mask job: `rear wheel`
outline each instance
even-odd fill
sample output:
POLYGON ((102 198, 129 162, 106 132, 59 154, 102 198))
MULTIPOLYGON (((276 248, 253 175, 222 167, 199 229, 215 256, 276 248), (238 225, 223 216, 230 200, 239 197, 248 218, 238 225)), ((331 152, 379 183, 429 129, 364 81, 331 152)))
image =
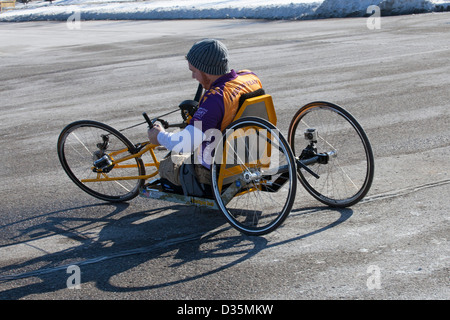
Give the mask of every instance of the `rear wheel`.
POLYGON ((130 179, 126 177, 145 175, 145 168, 141 158, 133 158, 116 164, 117 160, 133 154, 134 146, 123 134, 111 127, 100 122, 84 120, 72 123, 65 127, 59 137, 57 146, 59 158, 63 168, 72 181, 83 190, 92 196, 106 201, 119 202, 130 200, 137 196, 145 181, 144 179, 130 179))
POLYGON ((302 107, 294 116, 289 127, 288 140, 297 160, 298 178, 307 191, 315 198, 325 204, 336 207, 348 207, 360 201, 368 192, 372 183, 374 172, 374 159, 372 149, 366 134, 360 125, 351 114, 339 106, 326 102, 312 102, 302 107))
POLYGON ((218 206, 230 224, 242 233, 250 235, 260 235, 268 233, 279 227, 289 214, 295 199, 296 187, 296 170, 294 157, 288 143, 275 126, 262 118, 249 117, 240 119, 234 122, 226 129, 221 141, 217 145, 211 169, 212 185, 214 197, 218 206))

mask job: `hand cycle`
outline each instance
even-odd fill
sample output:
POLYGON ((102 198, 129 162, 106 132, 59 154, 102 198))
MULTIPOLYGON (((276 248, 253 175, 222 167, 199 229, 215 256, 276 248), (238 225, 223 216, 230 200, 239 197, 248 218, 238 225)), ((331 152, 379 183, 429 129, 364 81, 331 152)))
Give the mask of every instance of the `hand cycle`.
MULTIPOLYGON (((60 134, 57 145, 58 155, 63 168, 72 181, 85 192, 99 199, 112 202, 128 201, 139 196, 220 210, 229 223, 240 232, 250 235, 263 235, 275 230, 285 221, 294 204, 298 179, 305 189, 317 200, 331 207, 348 207, 360 201, 370 189, 374 173, 374 157, 368 137, 360 125, 348 111, 332 103, 319 101, 309 103, 298 110, 290 122, 286 140, 276 126, 277 119, 271 96, 261 93, 255 96, 245 97, 232 123, 221 133, 212 156, 211 183, 206 186, 207 191, 201 196, 193 196, 163 183, 158 178, 160 161, 154 151, 158 146, 146 141, 134 144, 120 131, 100 122, 88 120, 76 121, 66 126, 60 134), (146 184, 151 177, 155 179, 146 184)), ((200 85, 194 100, 183 101, 179 106, 183 120, 180 124, 171 125, 161 117, 179 110, 173 111, 159 117, 151 119, 144 113, 145 122, 134 125, 148 124, 150 128, 155 121, 160 121, 164 127, 186 127, 197 106, 202 90, 200 85)))

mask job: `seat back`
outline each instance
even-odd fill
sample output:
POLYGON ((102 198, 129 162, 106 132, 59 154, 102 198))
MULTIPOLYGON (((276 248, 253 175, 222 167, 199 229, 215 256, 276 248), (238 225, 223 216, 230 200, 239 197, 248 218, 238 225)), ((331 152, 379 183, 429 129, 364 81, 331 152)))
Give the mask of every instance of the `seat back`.
MULTIPOLYGON (((267 141, 271 138, 271 133, 258 131, 250 126, 245 129, 239 129, 229 134, 224 146, 218 182, 220 191, 222 184, 230 183, 240 177, 245 170, 250 168, 269 168, 271 163, 270 158, 272 154, 272 144, 267 141), (238 156, 234 155, 237 151, 238 156)), ((239 101, 240 105, 233 121, 246 117, 260 117, 270 122, 276 126, 277 119, 271 95, 266 95, 261 88, 260 90, 242 95, 239 101)), ((251 192, 251 188, 249 190, 245 192, 251 192)))
POLYGON ((262 118, 270 122, 276 126, 277 120, 272 98, 270 95, 264 94, 264 92, 261 88, 261 92, 260 90, 250 93, 242 95, 240 101, 241 106, 239 107, 237 112, 233 120, 234 121, 240 118, 253 116, 262 118))

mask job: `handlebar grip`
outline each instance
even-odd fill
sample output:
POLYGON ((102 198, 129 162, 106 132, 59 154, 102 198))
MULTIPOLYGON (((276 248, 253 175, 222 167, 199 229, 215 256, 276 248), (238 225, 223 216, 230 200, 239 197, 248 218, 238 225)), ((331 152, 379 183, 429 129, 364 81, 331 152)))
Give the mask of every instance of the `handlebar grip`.
POLYGON ((146 113, 145 111, 143 114, 142 114, 149 126, 149 129, 153 128, 153 124, 146 113))

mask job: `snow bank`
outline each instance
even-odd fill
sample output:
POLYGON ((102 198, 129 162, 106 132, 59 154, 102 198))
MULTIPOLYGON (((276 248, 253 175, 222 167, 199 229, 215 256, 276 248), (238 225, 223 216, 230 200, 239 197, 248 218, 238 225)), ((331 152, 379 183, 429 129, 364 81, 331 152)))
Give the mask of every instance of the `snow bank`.
POLYGON ((158 1, 126 0, 56 0, 51 3, 42 1, 32 2, 27 5, 17 4, 16 9, 0 13, 0 22, 50 20, 66 20, 76 12, 82 20, 126 20, 149 19, 225 19, 229 18, 242 19, 305 19, 355 17, 367 15, 366 10, 371 5, 376 5, 380 7, 382 15, 394 15, 438 11, 450 11, 450 0, 220 0, 162 0, 158 1))
POLYGON ((352 0, 348 1, 342 0, 325 0, 317 11, 317 16, 327 18, 333 17, 337 18, 342 17, 360 17, 365 15, 368 7, 374 5, 380 7, 382 15, 394 15, 427 12, 433 11, 435 5, 428 0, 352 0))

